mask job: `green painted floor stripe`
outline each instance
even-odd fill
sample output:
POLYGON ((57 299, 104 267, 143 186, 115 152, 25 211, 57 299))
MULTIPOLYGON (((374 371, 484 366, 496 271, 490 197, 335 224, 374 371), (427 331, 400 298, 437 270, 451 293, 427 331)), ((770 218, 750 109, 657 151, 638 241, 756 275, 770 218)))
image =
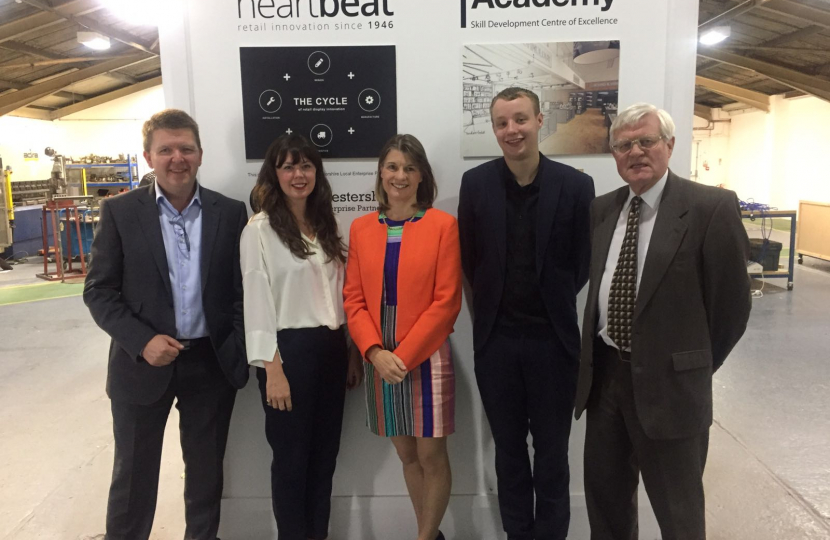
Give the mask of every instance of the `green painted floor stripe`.
POLYGON ((47 282, 23 286, 19 286, 4 288, 0 288, 0 306, 5 305, 16 304, 44 300, 77 296, 81 295, 83 291, 83 283, 63 283, 57 282, 51 283, 47 282))

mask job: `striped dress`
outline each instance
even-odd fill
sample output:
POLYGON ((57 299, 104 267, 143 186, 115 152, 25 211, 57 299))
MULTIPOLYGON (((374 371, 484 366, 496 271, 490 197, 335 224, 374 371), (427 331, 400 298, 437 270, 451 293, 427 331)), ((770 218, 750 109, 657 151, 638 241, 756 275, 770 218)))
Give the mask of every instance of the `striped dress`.
MULTIPOLYGON (((401 383, 392 385, 385 382, 370 362, 364 363, 366 374, 366 395, 368 424, 373 433, 382 436, 444 437, 454 432, 455 378, 449 343, 447 340, 435 353, 407 374, 401 383)), ((396 349, 397 276, 404 222, 389 220, 382 212, 378 219, 387 226, 387 239, 384 268, 384 278, 381 311, 383 348, 392 351, 396 349)), ((415 223, 423 217, 425 211, 420 211, 408 221, 415 223)))

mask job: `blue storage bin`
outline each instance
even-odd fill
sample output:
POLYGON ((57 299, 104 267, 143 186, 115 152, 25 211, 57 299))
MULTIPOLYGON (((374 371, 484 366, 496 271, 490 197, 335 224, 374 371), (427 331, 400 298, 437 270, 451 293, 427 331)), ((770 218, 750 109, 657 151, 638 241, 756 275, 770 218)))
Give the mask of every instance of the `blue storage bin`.
MULTIPOLYGON (((87 222, 83 219, 90 211, 79 212, 81 220, 80 224, 81 242, 85 257, 90 255, 94 232, 92 222, 87 222)), ((67 246, 67 236, 64 229, 66 228, 67 224, 65 216, 65 210, 59 210, 60 219, 59 232, 62 254, 65 259, 69 257, 70 250, 67 246)), ((70 232, 69 237, 69 241, 71 245, 71 258, 80 257, 80 255, 76 228, 74 219, 70 219, 68 223, 70 232)))

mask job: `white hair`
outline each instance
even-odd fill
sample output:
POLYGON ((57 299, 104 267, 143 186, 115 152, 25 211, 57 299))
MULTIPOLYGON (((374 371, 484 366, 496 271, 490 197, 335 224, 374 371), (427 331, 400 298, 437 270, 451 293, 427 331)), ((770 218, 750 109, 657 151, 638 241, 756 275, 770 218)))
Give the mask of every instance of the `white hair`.
POLYGON ((654 114, 658 118, 660 129, 660 134, 665 140, 669 140, 674 137, 675 127, 674 122, 669 113, 650 104, 641 102, 632 105, 621 111, 613 122, 610 129, 610 136, 612 144, 615 142, 614 135, 621 129, 635 124, 639 122, 648 114, 654 114))

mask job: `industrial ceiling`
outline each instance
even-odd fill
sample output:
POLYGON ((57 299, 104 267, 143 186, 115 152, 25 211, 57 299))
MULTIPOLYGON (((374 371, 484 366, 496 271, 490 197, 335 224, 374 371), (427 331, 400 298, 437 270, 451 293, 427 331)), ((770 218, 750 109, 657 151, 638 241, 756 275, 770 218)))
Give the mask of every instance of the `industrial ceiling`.
MULTIPOLYGON (((0 0, 0 116, 7 114, 47 120, 53 120, 161 84, 160 52, 157 28, 130 23, 116 17, 97 0, 0 0), (77 42, 78 31, 91 31, 107 37, 113 43, 109 50, 96 52, 77 42)), ((701 34, 714 27, 728 26, 731 30, 730 38, 714 46, 698 45, 695 114, 711 120, 713 108, 752 107, 769 112, 771 95, 785 94, 789 97, 809 94, 830 102, 830 2, 825 0, 700 0, 699 29, 701 34)))

